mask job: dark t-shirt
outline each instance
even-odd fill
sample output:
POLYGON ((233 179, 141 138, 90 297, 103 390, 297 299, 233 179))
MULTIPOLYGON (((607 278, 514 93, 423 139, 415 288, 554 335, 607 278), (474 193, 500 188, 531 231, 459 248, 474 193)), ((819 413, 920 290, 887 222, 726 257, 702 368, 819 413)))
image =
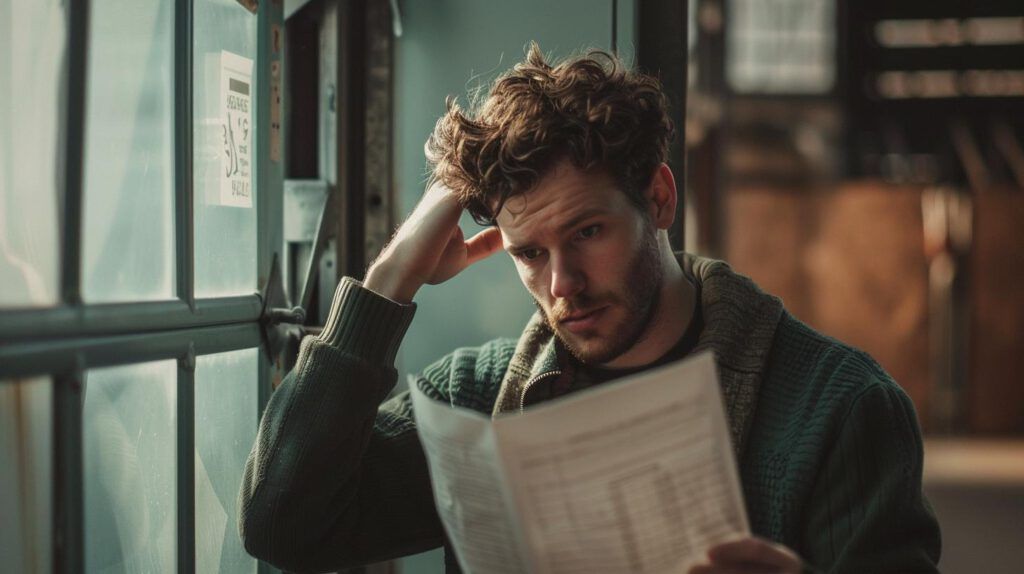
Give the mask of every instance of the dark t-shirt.
POLYGON ((559 352, 559 358, 563 368, 563 374, 544 388, 531 393, 531 404, 551 399, 616 379, 634 374, 681 359, 688 355, 696 346, 704 326, 701 308, 700 288, 696 285, 696 295, 692 319, 681 337, 669 350, 656 360, 643 366, 619 369, 606 368, 596 365, 587 365, 565 352, 559 352))

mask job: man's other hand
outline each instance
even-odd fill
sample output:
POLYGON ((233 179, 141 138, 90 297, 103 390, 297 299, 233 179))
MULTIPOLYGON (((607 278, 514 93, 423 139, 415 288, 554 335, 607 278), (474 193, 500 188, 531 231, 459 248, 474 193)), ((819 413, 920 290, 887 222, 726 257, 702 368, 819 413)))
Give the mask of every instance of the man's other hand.
POLYGON ((497 228, 489 228, 466 240, 458 224, 463 208, 447 188, 435 182, 426 192, 417 206, 370 268, 363 284, 366 288, 398 302, 409 303, 422 285, 441 283, 453 277, 470 265, 502 249, 501 235, 497 228))
POLYGON ((696 565, 689 570, 690 574, 800 574, 803 563, 797 554, 785 546, 758 537, 749 537, 713 546, 708 552, 707 562, 696 565))

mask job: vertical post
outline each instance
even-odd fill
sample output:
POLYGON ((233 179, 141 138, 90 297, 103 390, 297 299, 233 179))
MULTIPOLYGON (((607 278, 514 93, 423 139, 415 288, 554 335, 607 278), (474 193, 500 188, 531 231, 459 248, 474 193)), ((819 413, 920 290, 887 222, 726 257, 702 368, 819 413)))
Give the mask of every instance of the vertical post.
MULTIPOLYGON (((259 279, 261 292, 266 292, 266 282, 270 280, 273 261, 283 248, 283 209, 285 150, 284 125, 284 77, 285 49, 283 4, 279 2, 264 2, 259 5, 257 16, 257 64, 258 69, 256 118, 257 140, 256 152, 258 251, 259 279)), ((260 417, 273 391, 273 381, 283 377, 281 367, 261 356, 258 374, 259 381, 258 404, 260 417)))
POLYGON ((283 248, 282 212, 283 214, 284 158, 285 153, 283 121, 284 111, 284 37, 283 4, 279 2, 260 2, 257 14, 257 47, 256 148, 255 174, 257 210, 257 260, 260 291, 264 291, 274 257, 283 248))
POLYGON ((691 142, 688 182, 692 182, 686 208, 693 210, 689 219, 696 229, 687 230, 692 242, 687 247, 698 253, 714 256, 721 256, 724 217, 723 210, 723 196, 725 192, 725 173, 722 152, 726 144, 729 97, 725 79, 725 41, 727 6, 723 0, 693 0, 696 4, 695 14, 696 56, 695 100, 715 104, 697 106, 693 119, 701 135, 691 142))
POLYGON ((177 499, 177 573, 182 574, 191 574, 195 572, 195 452, 195 408, 194 401, 196 357, 194 347, 190 342, 188 353, 178 360, 176 395, 177 413, 176 493, 177 499))
POLYGON ((364 245, 362 266, 368 264, 386 244, 392 234, 395 216, 393 185, 393 150, 394 24, 393 6, 388 1, 376 0, 368 3, 366 15, 367 44, 366 57, 367 63, 365 109, 365 142, 364 170, 365 175, 364 212, 365 233, 363 237, 364 245))
POLYGON ((933 433, 957 434, 965 431, 968 378, 967 362, 965 349, 969 348, 969 316, 967 306, 966 264, 973 240, 973 205, 971 197, 967 192, 949 187, 932 187, 921 192, 925 256, 928 261, 929 309, 929 359, 931 375, 931 391, 926 422, 933 433))
MULTIPOLYGON (((257 253, 258 279, 261 292, 266 292, 266 283, 271 279, 274 256, 284 248, 283 221, 284 168, 286 155, 284 116, 285 112, 284 92, 285 80, 285 34, 283 2, 260 2, 257 13, 257 36, 256 157, 257 253)), ((258 417, 252 424, 257 424, 273 391, 273 381, 283 377, 282 366, 268 358, 261 351, 258 355, 258 417)), ((261 560, 256 567, 259 574, 269 574, 277 571, 261 560)))
MULTIPOLYGON (((267 354, 261 351, 257 353, 258 367, 258 392, 257 396, 258 406, 258 412, 254 424, 258 424, 262 418, 264 410, 269 400, 273 390, 273 381, 276 371, 274 363, 268 358, 267 354)), ((279 571, 260 559, 257 563, 257 574, 275 574, 279 571)), ((235 528, 234 522, 229 522, 229 528, 235 528)))
POLYGON ((53 391, 53 457, 53 568, 55 573, 72 574, 85 571, 84 551, 82 421, 84 376, 81 369, 71 373, 55 377, 53 391))
POLYGON ((68 40, 65 53, 64 82, 61 129, 64 137, 61 145, 63 181, 60 186, 61 280, 62 301, 67 305, 78 305, 81 301, 81 263, 83 164, 86 88, 86 73, 90 1, 78 0, 67 4, 67 18, 68 40))
MULTIPOLYGON (((65 51, 60 130, 63 135, 60 149, 62 168, 58 173, 60 200, 60 285, 64 305, 77 306, 81 304, 81 261, 83 164, 86 88, 86 71, 90 4, 88 0, 80 0, 67 3, 67 46, 65 51)), ((54 517, 53 568, 57 573, 75 573, 84 571, 83 476, 82 441, 83 372, 79 369, 71 373, 54 378, 53 410, 54 415, 53 506, 54 517)))
POLYGON ((611 0, 611 28, 610 49, 613 54, 618 55, 618 0, 611 0))
POLYGON ((192 81, 193 65, 193 0, 177 0, 175 6, 174 43, 174 78, 175 194, 176 278, 176 290, 178 298, 186 302, 191 309, 195 310, 194 285, 194 224, 193 209, 194 205, 193 158, 193 85, 192 81))
POLYGON ((314 242, 302 304, 307 310, 316 309, 316 313, 310 314, 315 324, 322 324, 326 321, 330 302, 338 276, 336 264, 343 249, 337 236, 347 226, 341 225, 341 217, 345 210, 343 193, 346 188, 339 180, 339 144, 343 141, 347 143, 339 134, 343 110, 341 89, 348 81, 339 76, 340 70, 339 58, 342 51, 339 20, 342 0, 325 0, 322 4, 322 11, 318 18, 317 85, 317 177, 327 183, 327 194, 322 223, 319 227, 324 230, 322 242, 314 242), (311 297, 314 287, 318 293, 315 305, 306 306, 314 301, 311 297), (315 277, 316 283, 308 282, 315 277), (323 252, 318 256, 317 249, 323 252))
POLYGON ((337 28, 338 47, 337 54, 337 129, 338 177, 337 187, 340 225, 337 244, 337 276, 348 275, 360 278, 365 271, 365 215, 366 119, 367 50, 366 17, 366 1, 340 1, 338 5, 337 28))
POLYGON ((682 249, 685 235, 684 212, 686 189, 685 119, 686 115, 688 65, 687 36, 688 0, 637 0, 637 67, 641 71, 659 78, 668 99, 670 116, 676 128, 676 136, 670 146, 667 162, 675 176, 680 200, 677 204, 675 221, 669 234, 675 249, 682 249))

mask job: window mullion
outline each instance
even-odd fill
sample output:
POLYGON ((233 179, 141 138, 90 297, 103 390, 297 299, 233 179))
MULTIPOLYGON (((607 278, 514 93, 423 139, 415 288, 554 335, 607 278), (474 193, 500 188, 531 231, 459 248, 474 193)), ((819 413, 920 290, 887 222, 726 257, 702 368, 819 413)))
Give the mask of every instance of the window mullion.
POLYGON ((284 179, 283 104, 283 33, 284 27, 282 3, 260 3, 257 12, 256 102, 255 115, 256 134, 255 139, 255 163, 253 173, 255 179, 257 219, 257 260, 260 291, 265 291, 274 256, 281 251, 283 245, 284 179))
POLYGON ((30 340, 43 341, 78 337, 140 333, 259 321, 263 301, 258 294, 195 300, 192 309, 181 300, 102 304, 44 309, 25 309, 0 311, 0 343, 16 343, 30 340))
MULTIPOLYGON (((67 3, 67 44, 64 54, 63 82, 60 131, 63 135, 61 154, 59 215, 60 219, 60 286, 62 302, 69 307, 81 304, 81 262, 83 166, 85 119, 86 70, 88 39, 89 0, 80 0, 67 3)), ((77 368, 54 379, 53 408, 54 433, 53 468, 53 568, 58 573, 76 573, 84 570, 82 425, 83 371, 77 368)))
POLYGON ((74 306, 81 304, 81 268, 82 208, 86 88, 89 8, 91 3, 87 0, 78 0, 67 4, 67 26, 68 42, 64 55, 65 63, 63 73, 65 84, 63 92, 61 132, 63 136, 61 147, 62 176, 59 206, 61 242, 61 264, 60 285, 63 304, 74 306))
POLYGON ((218 353, 259 346, 262 334, 259 323, 248 322, 239 324, 105 337, 85 337, 40 343, 28 342, 0 346, 0 380, 78 369, 88 369, 169 359, 185 355, 191 343, 199 355, 218 353))
POLYGON ((175 99, 174 116, 175 150, 175 211, 176 263, 176 295, 191 308, 195 310, 194 281, 194 228, 193 131, 193 0, 177 0, 175 6, 174 55, 174 83, 175 99))
MULTIPOLYGON (((273 261, 284 245, 283 220, 284 157, 286 152, 283 139, 284 91, 283 47, 284 8, 281 2, 259 2, 257 16, 257 70, 256 126, 256 162, 254 175, 256 179, 257 239, 257 266, 261 292, 267 292, 266 282, 271 281, 273 261)), ((283 375, 278 364, 271 360, 265 352, 259 354, 258 379, 258 412, 261 417, 272 392, 272 380, 279 380, 283 375)), ((257 567, 258 574, 270 574, 278 571, 261 560, 257 567)))
POLYGON ((187 355, 178 359, 177 386, 177 553, 177 570, 179 574, 191 574, 195 572, 195 473, 195 376, 196 356, 194 346, 190 345, 187 355))
POLYGON ((80 368, 69 374, 54 377, 53 398, 53 511, 53 572, 70 574, 84 571, 83 459, 82 448, 83 373, 80 368))

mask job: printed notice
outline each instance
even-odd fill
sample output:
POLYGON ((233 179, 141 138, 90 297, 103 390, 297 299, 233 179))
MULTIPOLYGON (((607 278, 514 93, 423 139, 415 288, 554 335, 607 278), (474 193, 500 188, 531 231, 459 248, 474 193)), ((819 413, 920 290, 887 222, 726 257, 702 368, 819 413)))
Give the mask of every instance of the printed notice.
POLYGON ((252 207, 252 89, 252 76, 253 60, 222 50, 220 61, 220 97, 223 150, 221 163, 219 203, 224 206, 245 207, 252 207))

